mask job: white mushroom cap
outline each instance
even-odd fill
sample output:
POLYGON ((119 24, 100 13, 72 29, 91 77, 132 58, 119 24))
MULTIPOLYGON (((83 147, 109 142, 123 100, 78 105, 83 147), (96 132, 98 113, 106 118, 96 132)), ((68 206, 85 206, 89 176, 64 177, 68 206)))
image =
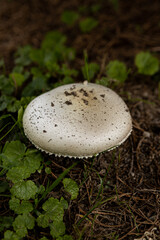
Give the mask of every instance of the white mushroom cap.
POLYGON ((60 156, 76 157, 81 158, 86 157, 90 157, 106 150, 109 150, 119 145, 127 139, 131 132, 132 128, 132 123, 131 116, 127 107, 123 100, 112 90, 101 85, 83 82, 83 83, 70 84, 61 86, 43 94, 35 98, 26 108, 23 118, 23 125, 25 134, 36 147, 50 154, 54 154, 60 156))

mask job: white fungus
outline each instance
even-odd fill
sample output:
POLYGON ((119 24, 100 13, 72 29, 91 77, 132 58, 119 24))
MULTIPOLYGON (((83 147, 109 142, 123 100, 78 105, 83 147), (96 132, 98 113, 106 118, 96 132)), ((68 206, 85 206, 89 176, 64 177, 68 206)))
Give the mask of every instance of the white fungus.
POLYGON ((123 100, 112 90, 103 86, 85 82, 85 84, 81 83, 71 84, 61 86, 43 94, 35 98, 26 108, 23 118, 23 125, 25 134, 36 147, 43 151, 60 156, 76 157, 81 158, 86 157, 90 157, 106 150, 109 150, 119 145, 127 139, 131 132, 132 128, 132 123, 131 116, 127 107, 123 100))

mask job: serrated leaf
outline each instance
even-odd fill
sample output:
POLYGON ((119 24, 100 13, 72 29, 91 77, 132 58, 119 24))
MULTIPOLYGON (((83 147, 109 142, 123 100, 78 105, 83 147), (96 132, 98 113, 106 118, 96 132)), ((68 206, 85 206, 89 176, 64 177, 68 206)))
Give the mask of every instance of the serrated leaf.
POLYGON ((14 222, 13 223, 13 227, 16 232, 18 236, 23 237, 25 237, 28 232, 27 229, 33 229, 34 227, 35 221, 34 217, 29 214, 22 214, 24 215, 19 215, 16 217, 14 222))
POLYGON ((93 29, 98 25, 98 21, 96 19, 89 17, 81 21, 80 22, 80 28, 83 33, 85 33, 89 32, 93 29))
POLYGON ((42 195, 45 191, 45 187, 42 185, 40 185, 38 189, 38 192, 37 193, 42 195))
POLYGON ((17 140, 18 141, 6 142, 6 143, 3 149, 2 159, 3 163, 3 166, 7 168, 9 168, 13 167, 18 166, 21 161, 21 159, 24 155, 26 150, 26 146, 24 144, 17 140))
POLYGON ((62 197, 61 196, 60 202, 62 205, 64 209, 68 209, 68 202, 62 197))
POLYGON ((77 198, 79 192, 79 188, 76 182, 73 180, 69 178, 64 178, 63 180, 64 188, 71 196, 71 200, 73 200, 77 198))
POLYGON ((24 201, 24 200, 20 202, 20 200, 16 198, 15 199, 14 197, 10 199, 9 203, 10 209, 14 211, 14 212, 18 214, 22 214, 24 213, 26 214, 32 211, 33 210, 33 206, 32 203, 31 203, 28 201, 24 201))
POLYGON ((26 167, 21 166, 19 167, 12 167, 12 168, 8 170, 7 175, 7 179, 12 181, 14 183, 18 182, 24 179, 29 178, 31 173, 30 172, 28 168, 26 167))
POLYGON ((135 65, 137 66, 138 70, 139 73, 147 75, 154 75, 157 71, 158 73, 159 67, 159 60, 150 53, 148 52, 140 52, 140 53, 136 55, 135 60, 135 65))
POLYGON ((106 68, 106 72, 108 77, 114 80, 116 80, 121 83, 122 83, 126 80, 128 76, 128 72, 125 64, 124 63, 117 60, 113 60, 115 61, 110 61, 106 68))
POLYGON ((49 216, 52 221, 58 221, 58 222, 63 220, 64 210, 62 205, 59 201, 58 199, 55 199, 52 197, 50 198, 44 203, 42 207, 44 211, 45 209, 47 216, 49 216))
POLYGON ((14 184, 10 191, 11 191, 11 194, 12 192, 13 196, 15 196, 20 199, 29 200, 31 198, 33 198, 34 199, 36 194, 38 190, 38 189, 34 182, 30 180, 27 181, 22 181, 14 184))
POLYGON ((37 222, 38 226, 45 228, 49 226, 49 221, 50 219, 48 215, 44 214, 40 214, 37 219, 37 222))
POLYGON ((8 230, 4 233, 4 236, 3 240, 20 240, 20 237, 15 233, 12 231, 8 230))
POLYGON ((26 151, 26 155, 23 162, 23 166, 28 168, 29 169, 31 173, 33 173, 37 170, 39 169, 41 162, 43 159, 41 153, 40 153, 37 151, 33 151, 29 149, 26 151))
POLYGON ((56 238, 64 234, 65 232, 65 224, 62 222, 58 222, 56 221, 50 224, 50 231, 51 229, 50 233, 54 239, 55 238, 56 238))

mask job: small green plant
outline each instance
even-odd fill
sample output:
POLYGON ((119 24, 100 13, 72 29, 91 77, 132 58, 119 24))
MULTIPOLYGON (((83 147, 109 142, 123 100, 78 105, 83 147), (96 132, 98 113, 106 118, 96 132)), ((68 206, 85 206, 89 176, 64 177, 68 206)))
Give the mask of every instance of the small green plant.
POLYGON ((99 71, 100 68, 98 64, 96 63, 88 63, 88 56, 86 51, 84 51, 84 63, 85 63, 83 67, 81 68, 84 79, 88 81, 88 82, 93 79, 94 79, 94 78, 99 71))
POLYGON ((113 60, 115 61, 110 61, 106 68, 106 73, 108 78, 117 82, 118 83, 124 83, 128 76, 128 72, 125 64, 124 63, 117 60, 113 60))
POLYGON ((64 178, 63 180, 64 188, 71 196, 71 200, 73 200, 77 198, 79 192, 79 188, 76 182, 73 180, 69 178, 64 178))
POLYGON ((92 28, 93 30, 96 26, 97 28, 98 23, 99 22, 95 19, 91 17, 87 17, 89 18, 86 18, 80 21, 79 26, 80 26, 80 30, 84 33, 87 33, 92 31, 92 28))
POLYGON ((153 75, 157 72, 159 71, 159 60, 155 57, 149 52, 141 52, 137 54, 135 58, 135 64, 138 69, 138 73, 146 75, 153 75))
POLYGON ((72 26, 79 18, 79 14, 77 12, 73 11, 66 10, 62 13, 61 18, 62 22, 63 22, 69 26, 72 26))
POLYGON ((91 11, 94 13, 98 12, 102 7, 102 5, 100 4, 95 4, 91 5, 91 11))
POLYGON ((94 78, 99 71, 100 68, 98 64, 96 63, 89 63, 88 66, 88 75, 87 73, 85 65, 83 68, 82 66, 82 71, 84 79, 87 79, 89 81, 93 79, 94 79, 94 78))
MULTIPOLYGON (((2 222, 1 227, 1 231, 12 226, 14 230, 6 230, 4 234, 4 240, 10 240, 14 239, 19 240, 23 238, 27 235, 28 231, 33 229, 36 224, 40 227, 44 228, 49 227, 50 229, 50 233, 53 238, 70 240, 73 238, 70 236, 65 234, 65 225, 63 221, 64 212, 68 207, 68 203, 62 196, 60 200, 53 198, 49 198, 44 202, 46 195, 48 191, 43 185, 37 184, 33 181, 28 179, 32 174, 39 170, 43 168, 42 161, 43 159, 41 154, 37 150, 33 149, 27 149, 25 145, 18 140, 16 141, 6 142, 1 154, 0 155, 1 166, 5 171, 7 180, 11 182, 12 186, 10 190, 11 197, 9 201, 9 206, 11 210, 15 212, 15 218, 1 218, 0 221, 2 222), (38 204, 43 200, 43 203, 42 207, 43 211, 41 213, 37 208, 38 204), (8 220, 8 223, 5 222, 8 220)), ((79 189, 78 185, 72 179, 63 177, 66 175, 70 168, 59 178, 54 185, 52 184, 49 188, 49 190, 53 190, 63 178, 64 189, 71 195, 71 200, 76 199, 78 195, 79 189)), ((4 183, 3 185, 2 192, 9 188, 7 185, 4 189, 4 183)))

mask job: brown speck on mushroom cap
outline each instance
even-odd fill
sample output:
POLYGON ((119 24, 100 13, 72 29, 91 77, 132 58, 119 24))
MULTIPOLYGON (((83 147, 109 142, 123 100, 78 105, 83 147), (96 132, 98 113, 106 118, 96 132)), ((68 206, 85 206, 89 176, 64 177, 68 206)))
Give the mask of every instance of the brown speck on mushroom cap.
POLYGON ((132 129, 132 123, 131 116, 127 107, 121 97, 116 94, 113 90, 97 84, 87 83, 85 81, 85 84, 81 83, 64 85, 54 89, 35 98, 26 108, 23 118, 23 125, 25 134, 36 147, 48 153, 63 156, 76 157, 81 158, 86 157, 90 157, 106 150, 114 148, 124 142, 130 134, 132 129))

